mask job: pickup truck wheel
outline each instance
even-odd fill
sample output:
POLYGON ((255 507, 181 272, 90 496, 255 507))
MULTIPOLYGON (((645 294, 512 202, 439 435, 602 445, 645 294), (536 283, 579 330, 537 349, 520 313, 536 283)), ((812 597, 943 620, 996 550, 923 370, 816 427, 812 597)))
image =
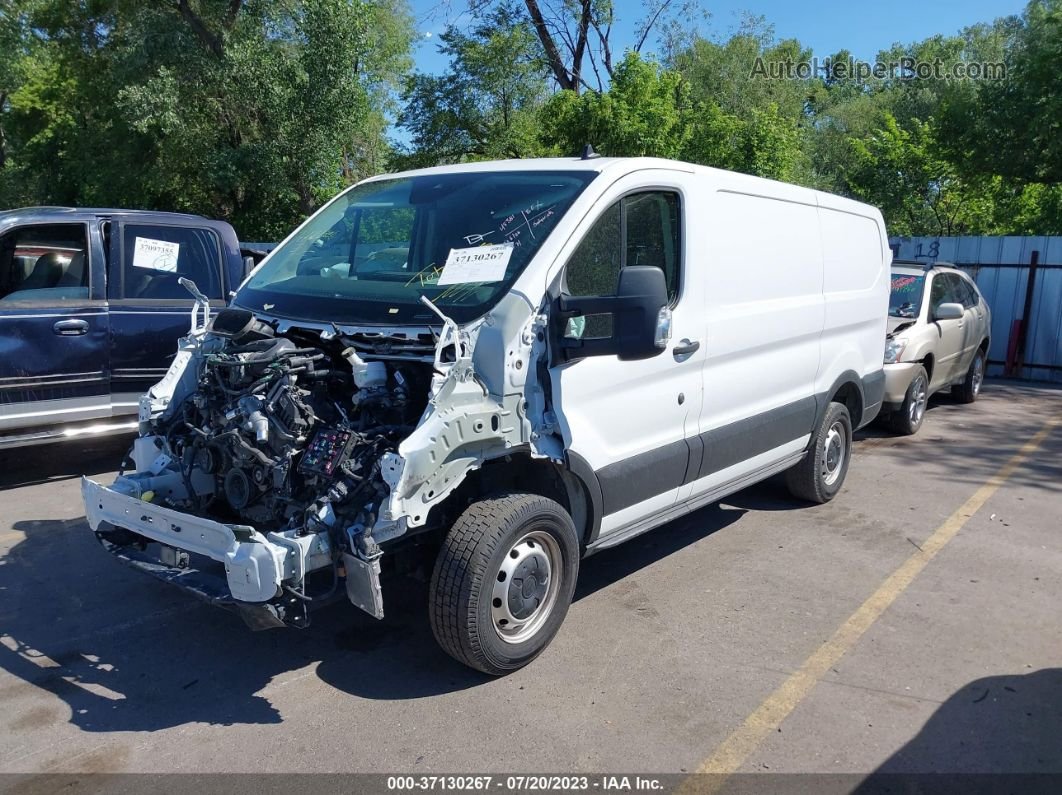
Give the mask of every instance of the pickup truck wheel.
POLYGON ((919 430, 923 422, 928 401, 928 377, 924 368, 919 366, 908 388, 903 403, 897 411, 893 412, 890 418, 890 424, 893 431, 903 435, 913 435, 919 430))
POLYGON ((453 525, 443 543, 432 575, 429 598, 431 627, 440 646, 458 661, 491 675, 503 675, 524 666, 540 654, 558 631, 570 604, 578 571, 579 545, 573 521, 563 507, 549 498, 523 493, 509 493, 481 500, 470 505, 453 525))
POLYGON ((788 490, 797 498, 820 504, 830 501, 839 491, 844 481, 849 463, 852 445, 852 425, 848 409, 841 403, 831 401, 818 427, 813 432, 810 446, 804 458, 785 473, 788 490))
POLYGON ((958 402, 968 404, 973 402, 977 399, 983 382, 985 366, 985 353, 979 349, 973 359, 964 378, 963 382, 952 387, 952 395, 958 402))

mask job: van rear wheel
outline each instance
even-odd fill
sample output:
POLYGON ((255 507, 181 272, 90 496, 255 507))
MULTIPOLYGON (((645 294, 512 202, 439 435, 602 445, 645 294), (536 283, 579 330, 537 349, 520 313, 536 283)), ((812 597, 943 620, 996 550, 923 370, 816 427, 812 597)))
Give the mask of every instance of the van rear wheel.
POLYGON ((797 498, 820 504, 830 501, 839 491, 845 479, 851 454, 852 442, 852 424, 848 409, 841 403, 831 401, 819 425, 814 431, 809 449, 803 459, 785 473, 788 490, 797 498))
POLYGON ((579 545, 573 521, 561 505, 545 497, 523 493, 509 493, 481 500, 470 505, 452 526, 439 553, 430 584, 430 621, 435 638, 445 651, 459 661, 488 674, 503 675, 526 665, 542 652, 558 631, 570 604, 578 571, 579 545))

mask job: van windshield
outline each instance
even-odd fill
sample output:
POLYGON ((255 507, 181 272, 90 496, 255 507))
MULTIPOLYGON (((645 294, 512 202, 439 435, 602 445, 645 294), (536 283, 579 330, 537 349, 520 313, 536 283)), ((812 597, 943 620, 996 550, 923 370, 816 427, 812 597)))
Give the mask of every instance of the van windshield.
POLYGON ((892 276, 890 298, 889 315, 893 317, 910 318, 917 318, 921 305, 925 279, 924 275, 914 275, 893 272, 892 276))
POLYGON ((296 319, 353 324, 419 324, 433 322, 438 318, 419 300, 424 294, 457 322, 467 322, 487 312, 511 286, 558 222, 598 172, 501 171, 418 176, 373 182, 353 187, 320 210, 310 221, 272 255, 235 296, 234 303, 248 309, 296 319))

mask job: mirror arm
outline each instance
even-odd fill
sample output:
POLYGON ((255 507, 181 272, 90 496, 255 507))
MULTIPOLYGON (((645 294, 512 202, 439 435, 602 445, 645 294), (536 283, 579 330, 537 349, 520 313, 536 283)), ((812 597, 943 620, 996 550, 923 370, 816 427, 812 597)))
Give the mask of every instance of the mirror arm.
POLYGON ((612 338, 592 339, 582 339, 562 338, 561 346, 567 358, 580 358, 586 356, 615 354, 615 344, 612 338))
POLYGON ((557 303, 559 314, 563 319, 583 315, 613 313, 622 306, 622 299, 617 296, 595 296, 591 297, 573 296, 563 294, 558 297, 557 303))

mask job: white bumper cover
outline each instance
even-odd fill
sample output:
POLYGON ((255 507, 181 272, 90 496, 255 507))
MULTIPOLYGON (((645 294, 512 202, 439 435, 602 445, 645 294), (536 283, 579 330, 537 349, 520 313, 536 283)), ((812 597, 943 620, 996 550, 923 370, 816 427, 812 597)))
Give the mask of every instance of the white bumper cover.
POLYGON ((266 602, 277 596, 286 573, 294 568, 294 561, 286 560, 293 551, 272 542, 249 526, 227 525, 149 503, 82 477, 82 492, 88 524, 95 531, 102 522, 132 531, 165 545, 208 557, 224 564, 229 588, 234 599, 246 602, 266 602))

